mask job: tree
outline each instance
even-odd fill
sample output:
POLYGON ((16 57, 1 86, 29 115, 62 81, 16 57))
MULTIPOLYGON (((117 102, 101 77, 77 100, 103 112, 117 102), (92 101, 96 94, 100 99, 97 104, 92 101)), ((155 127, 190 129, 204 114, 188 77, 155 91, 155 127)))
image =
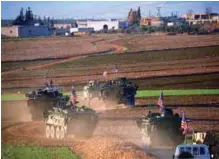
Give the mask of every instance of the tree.
POLYGON ((34 18, 31 10, 29 6, 27 11, 26 9, 25 20, 25 24, 28 25, 33 25, 34 23, 34 18))
POLYGON ((192 8, 191 10, 190 8, 187 12, 188 14, 192 14, 193 12, 192 8))
POLYGON ((40 15, 37 20, 37 22, 40 24, 38 25, 43 25, 43 20, 42 22, 40 15))
POLYGON ((212 7, 209 7, 209 6, 205 8, 205 12, 208 16, 211 12, 212 14, 212 7))
POLYGON ((47 22, 45 14, 44 17, 43 21, 44 25, 47 25, 47 22))
POLYGON ((210 18, 210 14, 212 13, 212 7, 209 7, 209 6, 205 8, 205 12, 207 16, 208 14, 208 18, 210 18))
POLYGON ((137 15, 140 21, 141 17, 141 11, 139 6, 138 8, 137 15))
POLYGON ((24 19, 23 8, 21 8, 20 13, 17 17, 13 22, 13 25, 24 25, 24 19))

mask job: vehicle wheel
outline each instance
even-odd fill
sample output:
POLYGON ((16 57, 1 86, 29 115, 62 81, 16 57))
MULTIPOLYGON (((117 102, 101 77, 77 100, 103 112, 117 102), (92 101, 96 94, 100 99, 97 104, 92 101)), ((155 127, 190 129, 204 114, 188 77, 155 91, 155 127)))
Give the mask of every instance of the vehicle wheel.
POLYGON ((142 142, 144 147, 147 148, 151 148, 151 141, 150 137, 148 137, 142 136, 142 142))
POLYGON ((61 133, 59 126, 58 125, 55 129, 55 133, 56 139, 60 139, 60 134, 61 136, 60 132, 61 133))
POLYGON ((55 130, 54 126, 51 126, 50 129, 50 135, 52 139, 55 137, 55 130))
POLYGON ((60 139, 63 139, 65 136, 65 130, 63 126, 62 126, 60 130, 60 139))
POLYGON ((48 124, 46 127, 46 138, 50 138, 51 133, 50 126, 48 124))

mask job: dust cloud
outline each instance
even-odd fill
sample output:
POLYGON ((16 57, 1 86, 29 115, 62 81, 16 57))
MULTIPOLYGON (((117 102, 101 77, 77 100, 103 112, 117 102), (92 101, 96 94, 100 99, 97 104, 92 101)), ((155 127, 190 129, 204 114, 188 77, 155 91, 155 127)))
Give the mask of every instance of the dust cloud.
POLYGON ((25 101, 12 101, 8 102, 4 101, 5 102, 1 102, 2 107, 1 109, 2 121, 21 122, 26 122, 31 121, 31 116, 28 109, 27 104, 27 102, 25 101))

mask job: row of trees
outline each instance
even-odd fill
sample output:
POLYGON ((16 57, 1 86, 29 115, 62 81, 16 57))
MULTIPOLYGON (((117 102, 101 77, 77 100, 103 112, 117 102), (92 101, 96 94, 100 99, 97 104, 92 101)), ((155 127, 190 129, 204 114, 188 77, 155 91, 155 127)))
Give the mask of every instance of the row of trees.
POLYGON ((54 23, 54 19, 50 19, 50 17, 46 18, 44 15, 43 21, 39 15, 38 19, 37 16, 34 15, 30 7, 28 7, 28 8, 25 13, 24 15, 24 10, 25 9, 21 8, 20 13, 13 22, 13 25, 35 25, 33 24, 38 23, 40 25, 46 25, 50 27, 51 28, 53 27, 54 23))

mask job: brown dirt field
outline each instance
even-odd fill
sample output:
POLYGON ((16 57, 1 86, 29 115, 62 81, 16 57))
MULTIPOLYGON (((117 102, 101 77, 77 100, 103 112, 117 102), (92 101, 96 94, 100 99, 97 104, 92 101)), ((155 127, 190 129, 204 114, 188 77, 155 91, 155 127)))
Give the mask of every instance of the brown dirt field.
MULTIPOLYGON (((152 46, 156 44, 156 48, 152 48, 157 50, 162 49, 166 49, 161 46, 168 46, 168 48, 177 48, 186 47, 189 42, 189 47, 213 45, 219 45, 219 35, 195 36, 182 35, 172 36, 154 35, 150 36, 142 35, 135 36, 127 35, 112 34, 107 36, 104 35, 79 37, 73 38, 49 38, 29 40, 12 41, 2 42, 2 61, 8 60, 4 58, 12 58, 11 60, 18 60, 24 58, 36 59, 38 55, 42 58, 48 58, 48 56, 55 57, 67 57, 67 59, 47 63, 32 65, 34 66, 28 66, 25 70, 19 69, 8 71, 2 73, 2 88, 25 87, 41 86, 45 76, 45 72, 48 67, 58 63, 68 62, 80 58, 84 58, 88 54, 94 54, 99 49, 114 48, 118 51, 124 49, 123 44, 119 44, 119 40, 124 40, 134 44, 135 47, 152 46), (178 38, 180 38, 180 45, 173 43, 178 38), (140 39, 146 43, 137 42, 137 39, 140 39), (163 45, 163 41, 167 41, 168 45, 163 45), (10 53, 14 55, 17 50, 16 56, 11 57, 10 53), (50 55, 47 55, 46 52, 50 52, 50 55), (85 50, 81 49, 82 45, 85 50), (34 53, 38 51, 40 54, 34 53), (71 48, 67 47, 68 44, 71 48), (152 42, 158 40, 158 42, 152 42), (59 53, 60 49, 62 53, 59 53), (88 53, 85 51, 87 49, 88 53), (78 45, 81 45, 79 48, 78 45)), ((116 77, 126 77, 135 79, 140 78, 159 77, 163 76, 186 75, 205 73, 218 73, 219 69, 219 61, 218 57, 208 57, 204 58, 201 58, 185 60, 179 60, 144 63, 132 63, 119 66, 119 72, 116 77)), ((101 65, 96 65, 92 67, 84 67, 59 69, 51 69, 50 78, 52 78, 60 85, 71 85, 73 80, 77 84, 86 83, 90 80, 103 80, 102 72, 106 70, 109 72, 109 79, 115 78, 115 74, 110 74, 115 64, 103 64, 101 65)), ((134 47, 133 47, 132 51, 136 51, 134 47)), ((151 49, 145 48, 143 50, 149 50, 151 49)))
POLYGON ((176 48, 195 47, 202 46, 219 45, 219 35, 207 35, 203 36, 193 35, 178 35, 174 36, 160 35, 139 35, 135 36, 131 35, 111 34, 107 34, 107 36, 94 35, 90 36, 74 37, 38 38, 30 40, 2 41, 2 61, 30 60, 33 59, 56 58, 69 58, 69 57, 85 55, 93 53, 101 52, 114 49, 116 53, 117 52, 125 52, 124 48, 128 49, 128 51, 135 51, 158 50, 176 48))
MULTIPOLYGON (((87 67, 82 67, 75 69, 67 68, 69 69, 56 69, 50 71, 50 78, 53 78, 57 84, 62 85, 71 85, 72 81, 76 83, 86 83, 90 80, 103 80, 102 72, 105 70, 109 71, 108 76, 109 79, 112 79, 116 77, 125 77, 134 79, 141 78, 157 77, 166 76, 181 75, 185 75, 205 73, 211 73, 213 72, 218 73, 219 69, 219 57, 209 57, 207 58, 200 58, 188 60, 183 60, 173 61, 169 63, 165 62, 158 63, 156 62, 148 64, 146 63, 132 64, 125 65, 120 66, 119 71, 116 75, 110 73, 113 69, 113 65, 99 65, 91 68, 87 67)), ((45 70, 37 70, 31 71, 33 70, 17 70, 13 72, 8 73, 8 72, 2 74, 2 88, 21 87, 41 86, 45 76, 45 70)))
POLYGON ((205 36, 195 35, 177 35, 173 36, 161 35, 129 35, 124 38, 117 40, 113 41, 112 43, 126 47, 128 50, 128 52, 136 51, 155 50, 160 50, 174 48, 196 47, 200 46, 219 45, 219 35, 209 35, 205 36))
POLYGON ((7 61, 28 60, 34 59, 55 58, 67 58, 77 56, 85 55, 93 53, 108 51, 114 48, 111 45, 107 44, 98 45, 98 41, 102 40, 103 39, 93 36, 86 36, 84 37, 67 37, 45 38, 41 38, 31 39, 33 40, 2 41, 2 61, 7 61))
MULTIPOLYGON (((192 67, 184 68, 174 68, 165 70, 149 71, 123 72, 119 72, 116 76, 117 77, 125 77, 135 79, 141 78, 156 77, 179 75, 184 75, 197 74, 218 72, 218 66, 210 66, 208 67, 198 67, 190 68, 192 67)), ((42 77, 39 79, 30 76, 29 78, 16 80, 16 78, 13 78, 13 80, 7 79, 7 77, 3 77, 2 79, 3 83, 2 88, 23 87, 31 87, 35 86, 36 87, 42 85, 42 80, 43 82, 44 77, 40 76, 42 77)), ((88 75, 84 74, 85 75, 73 76, 75 75, 64 77, 51 77, 57 84, 62 85, 71 85, 73 81, 78 84, 82 83, 86 83, 90 80, 99 80, 103 81, 104 79, 105 78, 101 75, 103 74, 88 75)), ((115 75, 114 76, 113 74, 108 76, 108 79, 114 79, 115 75)), ((27 73, 26 71, 22 73, 27 73)))

